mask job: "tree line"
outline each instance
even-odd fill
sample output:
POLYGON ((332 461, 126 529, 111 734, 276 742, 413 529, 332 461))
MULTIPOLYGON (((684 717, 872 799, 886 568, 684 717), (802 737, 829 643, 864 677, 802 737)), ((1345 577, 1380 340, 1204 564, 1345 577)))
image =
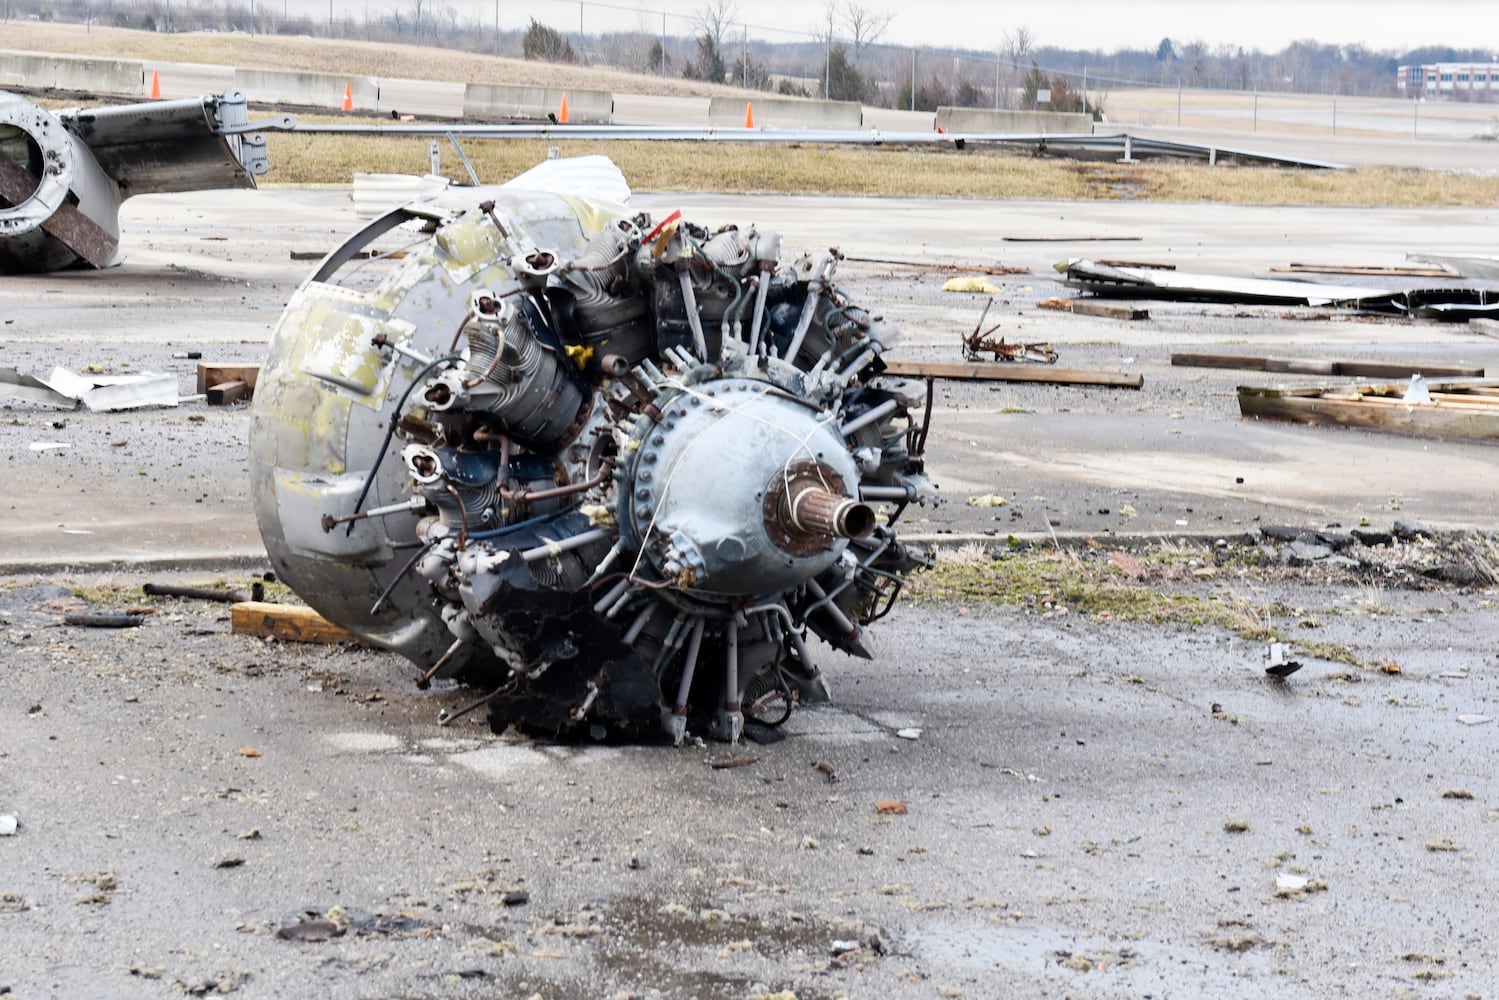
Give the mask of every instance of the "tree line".
POLYGON ((331 37, 418 44, 543 61, 599 66, 877 106, 930 110, 940 105, 1001 108, 1038 107, 1089 112, 1107 90, 1143 86, 1211 88, 1240 91, 1394 96, 1399 64, 1495 61, 1492 50, 1434 46, 1392 52, 1302 39, 1274 52, 1165 37, 1152 49, 1082 50, 1041 44, 1026 26, 1005 32, 992 48, 911 49, 882 42, 892 16, 855 0, 827 0, 803 39, 777 43, 750 37, 735 0, 704 0, 692 17, 689 32, 668 35, 645 31, 565 32, 532 17, 526 28, 496 33, 494 24, 438 0, 385 0, 378 10, 341 0, 326 18, 289 14, 286 0, 211 3, 206 0, 0 0, 5 20, 53 20, 172 32, 210 31, 331 37))

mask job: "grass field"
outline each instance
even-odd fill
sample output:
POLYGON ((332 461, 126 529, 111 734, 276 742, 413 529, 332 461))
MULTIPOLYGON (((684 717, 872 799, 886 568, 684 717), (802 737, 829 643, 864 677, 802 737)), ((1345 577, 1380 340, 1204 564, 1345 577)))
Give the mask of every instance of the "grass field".
MULTIPOLYGON (((538 163, 555 144, 565 156, 601 153, 615 159, 634 188, 643 191, 712 191, 728 193, 812 193, 853 196, 1060 200, 1140 200, 1242 204, 1345 206, 1499 206, 1499 177, 1474 177, 1438 171, 1380 168, 1337 171, 1225 166, 1163 161, 1134 164, 1076 162, 998 151, 914 150, 793 145, 776 146, 639 142, 574 142, 470 140, 463 145, 482 182, 500 182, 538 163)), ((348 184, 353 171, 424 173, 428 168, 427 139, 270 134, 271 184, 348 184)), ((450 154, 444 171, 455 180, 468 180, 450 154)))

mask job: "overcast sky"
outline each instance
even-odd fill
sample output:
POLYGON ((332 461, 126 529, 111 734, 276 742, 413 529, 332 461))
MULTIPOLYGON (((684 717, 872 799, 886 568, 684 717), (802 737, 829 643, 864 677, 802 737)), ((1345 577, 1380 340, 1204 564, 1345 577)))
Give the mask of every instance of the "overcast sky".
MULTIPOLYGON (((1038 44, 1109 51, 1123 47, 1154 49, 1163 37, 1276 51, 1298 39, 1392 49, 1429 45, 1473 46, 1499 51, 1499 0, 1121 0, 851 0, 870 10, 888 12, 893 16, 882 39, 896 44, 993 50, 1008 31, 1027 26, 1038 44)), ((577 32, 580 18, 587 33, 634 28, 659 32, 665 11, 669 35, 687 34, 690 18, 704 7, 706 0, 585 0, 582 7, 574 0, 435 0, 436 5, 452 5, 464 20, 478 16, 486 26, 493 25, 497 5, 502 28, 522 28, 531 17, 568 32, 577 32)), ((749 23, 751 37, 788 41, 796 33, 811 33, 827 0, 733 0, 738 21, 749 23)), ((415 0, 332 0, 336 12, 359 18, 410 7, 415 0)), ((327 17, 328 0, 286 0, 292 9, 327 17)))

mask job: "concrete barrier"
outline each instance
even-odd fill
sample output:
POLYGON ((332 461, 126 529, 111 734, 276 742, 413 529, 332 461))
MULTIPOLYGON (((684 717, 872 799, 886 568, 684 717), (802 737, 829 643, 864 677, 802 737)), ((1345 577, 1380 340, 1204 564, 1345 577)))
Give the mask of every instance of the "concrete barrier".
POLYGON ((43 89, 59 89, 92 93, 138 96, 143 93, 143 67, 140 61, 99 59, 58 55, 45 55, 7 50, 0 52, 0 81, 10 86, 43 89))
MULTIPOLYGON (((144 61, 144 89, 141 95, 148 97, 152 71, 157 71, 162 99, 170 100, 225 93, 234 89, 234 70, 230 67, 220 65, 193 63, 144 61)), ((261 100, 260 95, 251 93, 251 99, 261 100)))
POLYGON ((376 110, 379 98, 379 88, 374 78, 310 72, 235 69, 233 76, 233 87, 248 94, 258 103, 284 103, 303 106, 341 108, 346 85, 350 88, 354 109, 369 111, 376 110))
POLYGON ((1046 111, 997 111, 967 108, 939 107, 936 114, 936 124, 942 131, 952 133, 1036 133, 1059 134, 1092 134, 1092 116, 1087 114, 1046 111))
POLYGON ((465 88, 462 113, 464 118, 483 121, 522 119, 528 121, 546 121, 549 114, 559 114, 563 97, 567 98, 570 124, 613 124, 614 97, 611 92, 545 87, 502 86, 470 83, 465 88))
POLYGON ((379 89, 376 110, 383 113, 390 112, 401 114, 428 115, 455 119, 463 116, 465 93, 464 83, 387 78, 378 78, 379 89))
POLYGON ((771 97, 746 98, 713 97, 709 107, 709 124, 718 127, 741 127, 745 124, 747 104, 753 104, 753 126, 767 128, 844 129, 859 129, 863 127, 862 106, 857 102, 814 101, 771 97))

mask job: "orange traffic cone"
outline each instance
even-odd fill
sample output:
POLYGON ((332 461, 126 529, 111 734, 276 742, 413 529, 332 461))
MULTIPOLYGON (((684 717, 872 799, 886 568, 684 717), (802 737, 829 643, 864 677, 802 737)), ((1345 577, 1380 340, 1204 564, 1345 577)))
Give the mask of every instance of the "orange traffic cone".
POLYGON ((746 113, 744 123, 744 128, 751 129, 755 127, 754 124, 752 102, 747 102, 746 107, 746 113))
POLYGON ((149 99, 154 100, 161 100, 161 95, 159 76, 159 72, 153 68, 149 95, 149 99))
POLYGON ((344 93, 341 106, 343 111, 353 111, 353 103, 351 85, 348 81, 346 81, 344 93))
POLYGON ((565 124, 569 122, 569 115, 567 95, 564 91, 561 98, 560 107, 558 118, 558 123, 565 124))

